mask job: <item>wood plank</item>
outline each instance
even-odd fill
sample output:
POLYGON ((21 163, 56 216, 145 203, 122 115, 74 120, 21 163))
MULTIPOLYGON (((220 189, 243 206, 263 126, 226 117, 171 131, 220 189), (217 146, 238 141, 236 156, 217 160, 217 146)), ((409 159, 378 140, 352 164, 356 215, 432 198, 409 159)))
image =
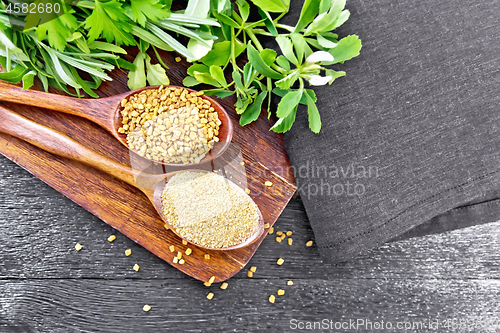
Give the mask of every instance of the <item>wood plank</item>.
MULTIPOLYGON (((320 321, 324 319, 335 322, 364 320, 374 322, 391 322, 395 327, 397 322, 424 322, 439 320, 440 326, 438 330, 420 329, 406 330, 412 332, 497 332, 500 328, 500 280, 479 280, 459 281, 451 279, 366 279, 352 278, 326 280, 308 279, 294 280, 294 286, 286 286, 286 280, 245 279, 231 281, 227 290, 220 290, 217 285, 207 288, 197 283, 167 279, 149 280, 95 280, 91 279, 59 280, 36 280, 0 281, 1 298, 0 329, 9 332, 62 332, 151 332, 156 330, 172 332, 292 332, 290 321, 320 321), (484 330, 447 329, 443 327, 444 321, 453 319, 485 324, 491 322, 484 330), (277 297, 275 304, 268 303, 269 294, 276 294, 277 289, 285 289, 285 295, 277 297), (147 313, 142 310, 143 304, 148 304, 153 308, 147 313), (209 290, 216 294, 212 300, 206 300, 209 290)), ((356 332, 377 332, 361 325, 356 332)), ((328 330, 347 332, 351 330, 328 330)), ((385 333, 391 330, 377 330, 385 333)), ((405 330, 392 330, 400 333, 405 330)))
MULTIPOLYGON (((122 235, 54 190, 4 158, 0 158, 0 217, 0 274, 1 278, 97 278, 112 279, 124 277, 131 278, 182 278, 183 275, 122 235), (73 249, 76 242, 83 244, 85 249, 78 253, 73 249), (118 235, 117 240, 111 244, 105 239, 113 233, 118 235), (137 262, 141 267, 140 275, 133 271, 132 267, 137 262), (133 253, 131 257, 125 257, 124 250, 131 247, 133 253)), ((259 267, 255 277, 270 279, 277 278, 305 278, 338 279, 355 277, 370 279, 401 278, 500 279, 500 222, 477 226, 440 235, 432 235, 387 244, 349 262, 336 265, 322 263, 316 247, 306 248, 304 243, 314 237, 300 200, 293 199, 276 223, 276 230, 292 230, 294 242, 291 247, 285 243, 277 244, 273 237, 267 237, 249 264, 259 267), (286 260, 282 267, 274 264, 279 256, 286 260)), ((242 278, 247 275, 245 270, 237 274, 235 278, 242 278)))
MULTIPOLYGON (((166 231, 161 220, 148 200, 139 190, 85 165, 49 154, 31 145, 4 134, 0 134, 0 152, 119 231, 159 257, 172 264, 173 255, 168 249, 171 244, 182 251, 187 248, 172 231, 166 231)), ((266 223, 273 224, 284 208, 296 189, 282 136, 269 131, 272 122, 263 115, 256 123, 242 129, 237 123, 238 119, 233 106, 235 99, 218 100, 228 112, 235 127, 232 144, 242 152, 240 157, 247 164, 242 168, 243 186, 251 189, 251 196, 259 207, 266 223), (268 180, 276 184, 271 188, 266 188, 263 183, 268 180)), ((25 117, 66 134, 75 140, 101 153, 122 163, 130 164, 129 152, 101 128, 81 118, 41 109, 22 106, 10 103, 6 105, 25 117)), ((176 268, 191 276, 207 282, 211 276, 216 276, 216 281, 225 280, 240 270, 253 255, 265 236, 264 234, 259 240, 244 248, 230 251, 206 251, 190 245, 194 252, 184 265, 175 265, 176 268), (212 259, 208 261, 203 259, 204 253, 209 253, 212 259)), ((103 84, 98 93, 102 96, 108 96, 127 91, 125 72, 117 70, 112 73, 113 83, 103 84)), ((187 63, 177 64, 170 55, 165 55, 169 65, 172 84, 180 85, 186 69, 187 63)), ((149 163, 142 163, 138 167, 145 168, 149 163)), ((157 168, 152 172, 162 171, 157 168)))

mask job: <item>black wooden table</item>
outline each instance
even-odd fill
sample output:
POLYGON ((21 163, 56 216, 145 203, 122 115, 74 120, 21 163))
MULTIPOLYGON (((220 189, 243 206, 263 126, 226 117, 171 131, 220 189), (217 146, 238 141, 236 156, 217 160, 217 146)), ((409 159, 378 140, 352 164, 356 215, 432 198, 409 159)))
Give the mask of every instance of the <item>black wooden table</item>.
POLYGON ((293 231, 293 244, 277 243, 274 236, 267 237, 248 266, 258 267, 252 278, 247 278, 247 267, 230 280, 227 290, 221 290, 219 283, 207 288, 200 282, 188 277, 148 252, 7 159, 0 156, 0 332, 263 332, 318 331, 341 332, 500 332, 500 221, 442 234, 408 239, 387 244, 347 263, 336 265, 322 263, 316 247, 306 247, 305 243, 314 238, 300 199, 293 199, 276 224, 276 230, 293 231), (276 295, 276 302, 272 305, 268 300, 270 294, 276 295), (286 260, 281 267, 275 263, 280 257, 286 260), (74 247, 77 242, 84 248, 78 253, 74 247), (209 292, 215 293, 212 301, 205 298, 209 292), (106 239, 113 234, 118 237, 111 243, 106 239), (285 295, 277 296, 277 289, 285 289, 285 295), (149 312, 142 311, 145 304, 152 306, 149 312), (133 255, 126 257, 124 251, 130 248, 133 255), (132 269, 135 263, 141 267, 138 273, 132 269), (287 285, 288 280, 294 281, 292 286, 287 285))

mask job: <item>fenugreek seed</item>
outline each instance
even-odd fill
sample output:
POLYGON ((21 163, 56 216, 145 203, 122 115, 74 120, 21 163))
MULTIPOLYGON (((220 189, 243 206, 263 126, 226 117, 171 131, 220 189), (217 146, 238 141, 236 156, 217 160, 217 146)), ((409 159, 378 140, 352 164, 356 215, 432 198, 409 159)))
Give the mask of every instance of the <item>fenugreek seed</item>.
POLYGON ((309 247, 311 247, 313 245, 313 241, 311 240, 307 242, 306 241, 306 246, 309 247))
POLYGON ((173 246, 172 244, 169 248, 171 252, 174 252, 175 250, 174 244, 173 246))
POLYGON ((293 285, 293 281, 292 280, 288 280, 287 283, 288 286, 292 286, 293 285))
POLYGON ((282 242, 282 238, 278 236, 278 237, 275 238, 276 242, 281 243, 282 242))
POLYGON ((175 57, 175 60, 176 62, 180 62, 182 60, 181 57, 175 57))
POLYGON ((252 272, 256 272, 257 267, 254 266, 250 267, 249 271, 250 270, 252 272))
POLYGON ((189 243, 187 241, 183 239, 182 242, 183 245, 187 245, 189 243))
POLYGON ((132 254, 132 250, 131 249, 127 249, 126 251, 125 249, 125 254, 126 256, 130 256, 132 254))
POLYGON ((133 266, 133 269, 137 272, 138 272, 140 267, 138 266, 140 265, 136 264, 133 266))
POLYGON ((277 265, 282 265, 284 263, 284 259, 280 258, 277 260, 277 265))
POLYGON ((116 236, 114 235, 110 235, 112 236, 109 236, 107 240, 110 242, 113 242, 116 238, 116 236))
POLYGON ((286 234, 288 236, 290 236, 294 233, 291 231, 287 231, 286 234))
POLYGON ((210 259, 210 255, 209 254, 205 254, 204 257, 206 260, 210 259))
POLYGON ((227 282, 223 282, 220 287, 220 289, 224 290, 227 289, 228 285, 228 283, 227 282))
POLYGON ((265 223, 264 228, 266 228, 266 229, 270 227, 270 224, 269 223, 265 223))
POLYGON ((285 236, 287 235, 283 234, 280 236, 282 241, 283 240, 287 237, 285 236))
POLYGON ((211 284, 215 281, 215 276, 212 276, 208 282, 211 284))
POLYGON ((185 253, 186 255, 190 255, 192 253, 192 249, 191 248, 187 248, 189 249, 186 249, 185 253))
POLYGON ((178 263, 178 258, 176 257, 173 258, 173 263, 178 263))
POLYGON ((204 284, 206 287, 210 287, 211 285, 212 284, 208 282, 204 282, 204 284))
POLYGON ((143 306, 143 311, 147 312, 151 310, 151 306, 147 304, 143 306))
POLYGON ((288 245, 291 246, 293 242, 293 239, 292 238, 288 238, 287 242, 288 240, 288 245))
POLYGON ((275 296, 274 295, 270 295, 269 298, 269 302, 271 303, 275 303, 275 296))
POLYGON ((282 231, 278 231, 277 230, 276 235, 281 236, 284 234, 282 231))
POLYGON ((268 234, 273 234, 274 232, 274 227, 270 227, 269 232, 268 230, 268 234))
POLYGON ((273 183, 269 181, 265 181, 264 185, 268 187, 270 187, 274 184, 273 183))
POLYGON ((282 289, 280 289, 277 291, 277 295, 279 296, 283 296, 285 293, 286 292, 282 289))
POLYGON ((75 246, 76 251, 80 251, 83 247, 81 244, 77 243, 75 246))
POLYGON ((177 256, 178 259, 180 260, 182 257, 182 252, 178 251, 177 256))
POLYGON ((248 271, 247 274, 248 277, 251 278, 253 277, 253 272, 252 271, 248 271))
POLYGON ((245 192, 248 194, 250 194, 250 190, 247 188, 246 187, 245 192))
POLYGON ((171 229, 170 228, 168 224, 164 224, 164 228, 167 230, 171 229))
POLYGON ((185 261, 184 259, 180 259, 178 263, 182 265, 186 262, 185 261))
POLYGON ((242 160, 240 163, 241 166, 244 166, 245 164, 242 160))
POLYGON ((207 299, 209 300, 213 299, 214 295, 214 293, 210 292, 207 294, 207 299))

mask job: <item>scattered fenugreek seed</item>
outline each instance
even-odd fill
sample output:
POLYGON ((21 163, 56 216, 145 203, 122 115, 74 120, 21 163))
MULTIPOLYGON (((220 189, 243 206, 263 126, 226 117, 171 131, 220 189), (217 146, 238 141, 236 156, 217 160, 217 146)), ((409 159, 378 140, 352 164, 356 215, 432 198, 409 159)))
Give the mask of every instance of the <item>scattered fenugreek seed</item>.
POLYGON ((116 236, 114 235, 112 235, 108 237, 108 241, 111 242, 113 242, 116 238, 116 236))
POLYGON ((180 260, 182 257, 182 252, 178 251, 177 256, 178 259, 180 260))
POLYGON ((208 282, 211 284, 215 281, 215 276, 212 276, 208 282))
POLYGON ((271 226, 270 225, 269 223, 265 223, 264 228, 267 229, 271 226))
POLYGON ((288 280, 287 283, 288 286, 292 286, 293 285, 293 281, 292 280, 288 280))
POLYGON ((307 242, 306 245, 307 247, 311 247, 313 245, 313 241, 311 240, 307 242))
POLYGON ((280 289, 277 291, 277 295, 279 296, 283 296, 285 293, 286 292, 282 289, 280 289))
POLYGON ((293 242, 293 239, 292 238, 288 238, 287 242, 288 240, 288 245, 291 246, 293 242))
POLYGON ((268 230, 268 234, 273 234, 274 232, 274 227, 270 227, 269 232, 268 230))
POLYGON ((192 253, 192 249, 191 248, 187 248, 185 252, 186 255, 190 255, 192 253))
POLYGON ((280 258, 277 260, 277 265, 282 265, 284 263, 284 259, 280 258))
POLYGON ((81 244, 77 243, 75 246, 76 251, 80 251, 83 247, 81 244))
POLYGON ((227 282, 223 282, 220 287, 220 289, 224 289, 223 290, 227 289, 228 285, 228 283, 227 282))
POLYGON ((257 267, 254 266, 250 267, 249 271, 250 270, 252 272, 256 272, 257 267))
POLYGON ((286 235, 284 234, 282 235, 281 236, 281 240, 284 240, 286 237, 286 235))
POLYGON ((281 243, 282 242, 282 238, 280 237, 276 237, 276 242, 281 243))
POLYGON ((138 266, 140 265, 136 264, 133 266, 133 269, 137 272, 138 272, 140 267, 138 266))
POLYGON ((268 187, 270 187, 274 184, 270 181, 265 181, 264 185, 268 187))
POLYGON ((187 241, 183 239, 182 242, 183 245, 187 245, 189 243, 187 241))
POLYGON ((169 224, 164 224, 164 228, 167 230, 168 230, 171 228, 167 225, 169 224))
POLYGON ((213 292, 209 292, 207 295, 207 299, 209 300, 213 299, 214 295, 214 293, 213 292))
POLYGON ((253 272, 252 271, 248 271, 247 274, 248 277, 251 278, 253 277, 253 272))
POLYGON ((245 192, 248 194, 250 194, 251 191, 247 188, 246 187, 245 192))
POLYGON ((206 260, 210 259, 210 255, 209 254, 205 254, 204 257, 206 260))
POLYGON ((274 303, 275 301, 275 296, 274 295, 270 295, 269 297, 269 301, 270 303, 274 303))
POLYGON ((176 257, 173 258, 173 263, 178 263, 178 258, 176 257))
POLYGON ((259 214, 257 205, 241 188, 223 176, 213 173, 207 173, 192 171, 182 171, 170 178, 165 187, 162 194, 163 214, 169 224, 179 235, 192 243, 210 248, 226 248, 243 242, 254 234, 258 230, 259 214))
POLYGON ((290 236, 294 233, 291 231, 287 231, 286 234, 288 236, 290 236))
POLYGON ((151 310, 151 306, 147 304, 143 306, 143 311, 147 312, 151 310))
POLYGON ((173 252, 175 251, 175 249, 174 245, 171 245, 169 248, 170 251, 173 252))
POLYGON ((182 265, 185 263, 185 260, 183 259, 181 259, 177 262, 182 265))
POLYGON ((283 235, 283 232, 282 231, 278 231, 277 230, 276 235, 281 236, 283 235))
POLYGON ((180 62, 182 60, 181 57, 175 57, 175 60, 176 62, 180 62))
POLYGON ((242 166, 246 165, 245 164, 244 161, 241 161, 240 164, 242 166))
POLYGON ((125 249, 125 254, 126 256, 130 256, 132 254, 132 250, 131 249, 127 249, 126 251, 125 249))
POLYGON ((204 284, 206 287, 210 287, 211 285, 212 284, 208 282, 204 282, 204 284))

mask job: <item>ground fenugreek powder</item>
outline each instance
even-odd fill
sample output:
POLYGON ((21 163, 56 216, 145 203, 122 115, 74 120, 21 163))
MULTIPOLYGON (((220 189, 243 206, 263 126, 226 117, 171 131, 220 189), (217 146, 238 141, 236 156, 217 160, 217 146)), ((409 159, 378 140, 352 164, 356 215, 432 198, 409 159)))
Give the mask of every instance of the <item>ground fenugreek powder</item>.
POLYGON ((259 218, 258 208, 251 198, 239 187, 227 179, 217 174, 191 171, 183 171, 173 176, 166 185, 162 194, 163 213, 169 224, 178 232, 180 236, 196 244, 211 248, 227 248, 242 242, 255 233, 258 228, 259 218))
POLYGON ((218 136, 221 122, 216 111, 209 101, 201 98, 199 93, 191 93, 187 90, 182 88, 173 88, 161 87, 157 89, 150 89, 142 91, 121 102, 122 127, 118 128, 119 133, 127 134, 127 141, 129 148, 138 154, 151 160, 161 162, 186 164, 191 163, 198 163, 219 140, 218 136))

